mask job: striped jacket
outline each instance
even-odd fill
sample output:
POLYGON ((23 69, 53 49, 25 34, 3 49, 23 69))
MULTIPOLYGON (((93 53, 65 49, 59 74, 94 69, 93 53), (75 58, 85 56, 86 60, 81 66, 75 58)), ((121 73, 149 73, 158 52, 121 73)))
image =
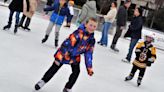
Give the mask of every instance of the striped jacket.
POLYGON ((87 32, 84 25, 81 25, 78 29, 71 34, 70 35, 62 44, 60 48, 57 51, 54 56, 56 61, 60 62, 58 63, 67 64, 73 64, 80 63, 80 55, 83 54, 84 54, 86 67, 88 69, 92 68, 92 56, 95 43, 94 33, 91 34, 87 32))
POLYGON ((152 44, 148 46, 147 46, 145 42, 142 42, 138 43, 138 44, 135 51, 136 55, 136 57, 133 63, 135 65, 141 68, 145 68, 149 65, 148 64, 154 63, 154 62, 156 58, 156 49, 152 44))

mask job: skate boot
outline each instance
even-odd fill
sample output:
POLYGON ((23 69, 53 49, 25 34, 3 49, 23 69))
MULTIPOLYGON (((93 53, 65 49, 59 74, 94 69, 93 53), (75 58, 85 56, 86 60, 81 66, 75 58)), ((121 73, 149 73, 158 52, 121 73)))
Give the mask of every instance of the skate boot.
POLYGON ((15 35, 17 32, 18 27, 19 26, 15 25, 14 32, 15 35))
POLYGON ((125 58, 126 59, 122 59, 122 61, 126 63, 130 63, 130 60, 129 60, 125 58))
POLYGON ((71 89, 64 88, 63 91, 64 92, 72 92, 71 89))
POLYGON ((133 77, 134 76, 130 75, 126 77, 125 76, 125 81, 130 81, 133 77))
POLYGON ((115 47, 115 46, 113 43, 110 47, 113 51, 118 52, 120 51, 115 47))
POLYGON ((55 40, 55 48, 59 47, 58 46, 58 40, 55 40))
POLYGON ((137 86, 140 86, 141 84, 141 80, 143 80, 139 78, 137 81, 137 86))
POLYGON ((42 43, 45 43, 47 40, 49 36, 50 35, 45 35, 45 38, 42 39, 42 43))
POLYGON ((31 31, 31 29, 27 27, 22 27, 25 29, 23 30, 31 31))
POLYGON ((46 83, 42 80, 40 80, 35 86, 35 90, 40 90, 45 84, 46 83))
POLYGON ((3 30, 10 29, 11 25, 9 24, 5 26, 4 25, 3 30))

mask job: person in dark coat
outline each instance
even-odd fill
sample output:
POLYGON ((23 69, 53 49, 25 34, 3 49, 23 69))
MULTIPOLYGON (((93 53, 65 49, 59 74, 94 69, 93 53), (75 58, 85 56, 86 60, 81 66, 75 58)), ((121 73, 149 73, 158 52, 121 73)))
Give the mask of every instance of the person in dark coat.
POLYGON ((141 39, 142 28, 143 24, 142 14, 143 10, 140 8, 136 8, 134 12, 134 16, 133 21, 132 19, 130 26, 129 24, 129 28, 126 34, 125 33, 125 37, 130 37, 131 39, 130 46, 129 47, 129 51, 125 59, 121 60, 125 62, 130 62, 131 60, 131 58, 133 50, 139 39, 141 39))
POLYGON ((131 1, 129 0, 127 0, 125 1, 123 6, 120 6, 120 7, 117 14, 117 22, 116 20, 117 23, 116 32, 113 39, 112 43, 110 47, 111 49, 117 52, 119 52, 119 51, 116 47, 117 42, 121 35, 123 30, 126 25, 128 14, 127 15, 127 10, 130 6, 131 5, 131 1))
MULTIPOLYGON (((15 24, 14 33, 17 33, 18 24, 19 22, 19 16, 21 11, 22 13, 23 9, 23 0, 12 0, 12 1, 9 6, 10 11, 8 24, 5 26, 4 26, 3 30, 9 29, 10 28, 12 23, 12 18, 15 11, 16 13, 16 20, 15 24)), ((7 2, 7 0, 4 1, 7 2)))

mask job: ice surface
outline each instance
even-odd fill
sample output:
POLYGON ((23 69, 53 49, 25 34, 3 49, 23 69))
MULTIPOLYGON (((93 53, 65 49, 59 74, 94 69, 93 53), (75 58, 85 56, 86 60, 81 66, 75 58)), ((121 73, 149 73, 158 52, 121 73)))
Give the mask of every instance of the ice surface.
MULTIPOLYGON (((53 56, 56 50, 54 47, 54 32, 52 32, 49 39, 45 44, 41 44, 41 39, 44 37, 45 31, 48 25, 49 21, 41 16, 42 15, 36 14, 33 18, 30 27, 32 29, 30 33, 19 29, 16 35, 13 34, 15 19, 14 17, 13 24, 11 29, 7 31, 2 30, 3 26, 7 24, 9 12, 8 8, 0 6, 0 64, 0 92, 34 92, 34 86, 36 82, 38 82, 43 75, 51 65, 54 59, 53 56)), ((94 57, 93 64, 94 74, 92 77, 88 76, 86 70, 83 57, 82 56, 81 63, 81 72, 79 77, 75 85, 72 90, 75 92, 164 92, 164 72, 163 74, 164 66, 164 52, 157 50, 157 59, 150 69, 148 67, 141 86, 137 87, 136 83, 138 72, 132 81, 128 82, 124 82, 124 78, 128 75, 131 69, 132 65, 121 62, 121 59, 125 57, 128 51, 129 41, 124 39, 120 39, 117 46, 120 50, 119 54, 111 51, 109 47, 102 47, 96 44, 94 53, 94 57)), ((71 72, 71 69, 69 65, 64 65, 58 72, 51 80, 51 81, 44 86, 39 92, 61 92, 65 84, 66 83, 71 72)), ((60 31, 60 39, 59 43, 61 44, 64 39, 71 33, 72 33, 75 28, 75 25, 70 29, 61 27, 63 28, 60 31)), ((101 38, 101 33, 96 31, 95 33, 95 37, 97 41, 101 38)), ((109 34, 109 46, 113 37, 109 34)), ((134 59, 134 54, 133 57, 134 59)))

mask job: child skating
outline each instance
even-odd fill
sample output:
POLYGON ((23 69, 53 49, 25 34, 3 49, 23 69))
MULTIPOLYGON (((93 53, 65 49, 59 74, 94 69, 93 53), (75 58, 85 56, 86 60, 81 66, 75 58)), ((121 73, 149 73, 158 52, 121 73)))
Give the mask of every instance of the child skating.
POLYGON ((67 64, 71 65, 72 70, 72 74, 70 76, 68 81, 65 86, 63 90, 63 92, 71 92, 71 90, 77 79, 79 75, 80 71, 80 55, 83 54, 84 54, 85 61, 86 67, 88 74, 88 75, 92 76, 93 75, 92 64, 92 56, 95 43, 94 32, 94 31, 97 27, 97 22, 95 18, 91 18, 84 24, 80 25, 80 27, 75 31, 63 42, 61 46, 56 52, 54 56, 55 59, 54 62, 47 72, 44 75, 39 82, 35 85, 35 89, 38 90, 40 89, 53 77, 63 64, 67 64))
POLYGON ((44 9, 44 11, 53 11, 52 16, 51 14, 50 21, 48 27, 46 31, 46 35, 45 36, 42 40, 42 43, 45 43, 47 40, 52 30, 54 25, 55 25, 55 47, 59 46, 58 45, 59 36, 59 32, 64 20, 65 16, 69 17, 67 16, 71 15, 69 13, 69 8, 67 6, 66 0, 60 0, 59 3, 55 3, 53 7, 49 7, 44 9))
POLYGON ((133 66, 130 74, 125 79, 125 81, 129 81, 129 80, 133 79, 134 76, 136 71, 139 70, 139 75, 137 81, 137 85, 140 86, 146 70, 146 67, 150 67, 153 62, 154 64, 156 57, 156 49, 153 45, 152 43, 154 40, 154 34, 150 34, 145 36, 145 41, 143 42, 138 43, 138 44, 135 51, 136 55, 136 57, 133 63, 133 66))

